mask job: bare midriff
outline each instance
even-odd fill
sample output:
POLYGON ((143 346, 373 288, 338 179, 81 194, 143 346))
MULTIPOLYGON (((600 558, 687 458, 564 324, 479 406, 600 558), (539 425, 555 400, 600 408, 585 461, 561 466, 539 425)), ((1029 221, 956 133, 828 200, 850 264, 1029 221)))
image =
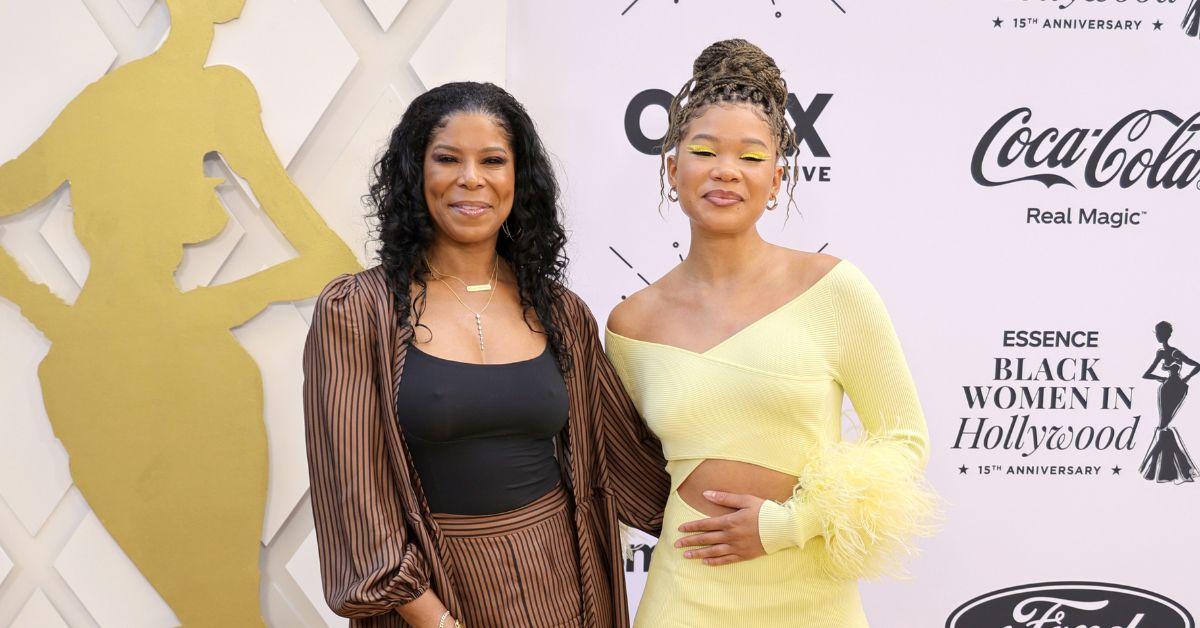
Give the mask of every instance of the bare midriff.
POLYGON ((781 502, 790 498, 797 480, 794 476, 746 462, 714 459, 708 459, 699 464, 677 489, 680 497, 688 504, 700 512, 713 516, 717 516, 734 512, 734 509, 715 504, 704 497, 702 492, 709 490, 740 494, 746 494, 781 502))

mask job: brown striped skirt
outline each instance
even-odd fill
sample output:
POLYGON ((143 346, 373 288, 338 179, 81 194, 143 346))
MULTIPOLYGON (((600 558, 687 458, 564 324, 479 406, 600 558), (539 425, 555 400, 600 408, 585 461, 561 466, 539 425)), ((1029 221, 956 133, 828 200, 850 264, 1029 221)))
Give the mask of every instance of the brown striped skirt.
POLYGON ((466 628, 577 627, 582 625, 581 588, 575 535, 568 493, 560 486, 526 506, 499 514, 475 515, 432 514, 446 542, 449 554, 443 557, 452 572, 456 587, 460 593, 464 617, 459 618, 466 628))

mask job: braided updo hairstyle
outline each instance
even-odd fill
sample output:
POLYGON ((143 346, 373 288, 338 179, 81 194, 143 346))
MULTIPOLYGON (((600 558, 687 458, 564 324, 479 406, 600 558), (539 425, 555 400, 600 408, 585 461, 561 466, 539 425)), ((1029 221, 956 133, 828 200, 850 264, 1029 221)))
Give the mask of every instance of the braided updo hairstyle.
POLYGON ((668 130, 663 140, 660 158, 660 207, 666 191, 666 156, 678 147, 686 132, 687 124, 711 105, 726 103, 746 103, 755 107, 767 121, 776 140, 776 149, 784 164, 790 207, 794 202, 794 190, 798 176, 798 165, 788 157, 797 147, 794 131, 786 116, 787 86, 775 61, 759 47, 743 39, 729 39, 712 43, 695 59, 692 76, 675 95, 668 110, 668 130))

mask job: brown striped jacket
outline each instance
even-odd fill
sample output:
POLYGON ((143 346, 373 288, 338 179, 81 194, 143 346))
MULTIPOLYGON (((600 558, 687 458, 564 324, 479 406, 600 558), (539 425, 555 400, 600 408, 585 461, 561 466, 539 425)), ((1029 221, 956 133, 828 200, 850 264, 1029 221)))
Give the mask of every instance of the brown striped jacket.
MULTIPOLYGON (((334 612, 350 618, 352 628, 407 627, 395 608, 413 600, 431 587, 451 612, 461 617, 461 597, 473 593, 456 589, 445 560, 445 541, 435 528, 396 418, 395 395, 403 371, 408 337, 400 332, 382 268, 378 267, 334 279, 320 294, 304 352, 304 403, 311 493, 325 597, 334 612)), ((574 359, 566 378, 570 403, 568 423, 558 440, 558 456, 573 505, 586 627, 623 627, 629 625, 619 520, 657 536, 669 487, 661 446, 638 415, 602 349, 594 317, 579 297, 566 290, 555 315, 574 359)))

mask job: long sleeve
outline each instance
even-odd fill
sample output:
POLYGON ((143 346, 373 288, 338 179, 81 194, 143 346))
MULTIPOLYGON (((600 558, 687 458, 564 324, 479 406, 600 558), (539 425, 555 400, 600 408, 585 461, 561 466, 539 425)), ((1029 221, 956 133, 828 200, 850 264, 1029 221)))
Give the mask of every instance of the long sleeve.
POLYGON ((635 407, 600 343, 597 321, 581 300, 578 304, 584 322, 583 355, 577 356, 590 364, 582 371, 591 375, 600 424, 606 470, 604 482, 613 495, 619 521, 655 536, 660 535, 664 509, 670 490, 670 477, 665 468, 666 464, 661 443, 650 431, 635 407))
POLYGON ((359 618, 382 614, 419 597, 429 586, 429 563, 419 547, 408 540, 398 486, 388 461, 378 386, 379 377, 373 331, 373 312, 354 275, 345 275, 332 281, 319 295, 303 358, 306 435, 312 500, 324 591, 329 606, 340 616, 359 618))
POLYGON ((910 552, 909 538, 927 533, 937 499, 924 483, 923 470, 928 458, 928 433, 915 387, 897 337, 883 303, 874 288, 857 268, 850 266, 836 276, 832 291, 833 316, 837 326, 837 352, 834 361, 835 376, 849 397, 866 432, 859 441, 830 443, 818 448, 801 473, 794 497, 783 504, 767 501, 760 512, 760 534, 764 548, 771 553, 790 546, 802 546, 819 536, 827 549, 827 573, 838 577, 853 578, 900 572, 900 560, 910 552))

